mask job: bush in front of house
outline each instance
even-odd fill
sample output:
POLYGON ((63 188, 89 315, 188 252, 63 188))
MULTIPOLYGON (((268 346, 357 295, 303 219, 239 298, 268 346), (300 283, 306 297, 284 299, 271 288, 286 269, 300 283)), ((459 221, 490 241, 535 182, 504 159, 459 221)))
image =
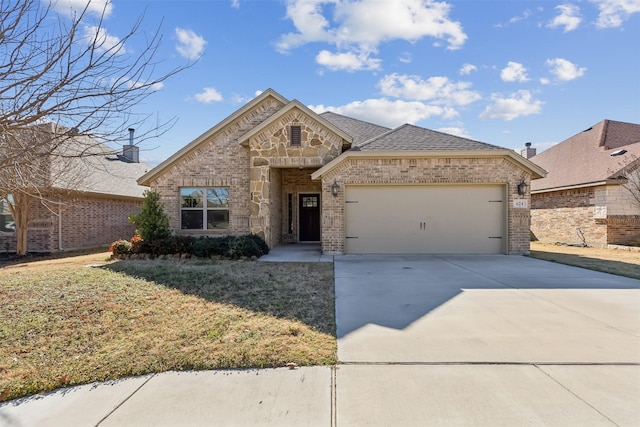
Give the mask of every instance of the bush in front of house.
POLYGON ((132 245, 128 240, 121 239, 112 243, 109 249, 113 256, 121 256, 128 255, 132 253, 132 245))
POLYGON ((269 249, 264 240, 256 235, 249 234, 238 236, 227 236, 213 237, 203 236, 198 238, 191 236, 177 235, 151 240, 145 240, 136 235, 130 241, 120 240, 113 243, 111 247, 114 255, 145 254, 156 256, 182 254, 202 258, 220 257, 233 259, 259 257, 268 253, 269 249))
POLYGON ((128 219, 130 223, 136 226, 136 232, 143 240, 148 241, 167 238, 171 237, 171 229, 169 225, 169 219, 165 212, 160 199, 160 194, 154 191, 144 191, 144 200, 139 214, 133 214, 129 215, 128 219))

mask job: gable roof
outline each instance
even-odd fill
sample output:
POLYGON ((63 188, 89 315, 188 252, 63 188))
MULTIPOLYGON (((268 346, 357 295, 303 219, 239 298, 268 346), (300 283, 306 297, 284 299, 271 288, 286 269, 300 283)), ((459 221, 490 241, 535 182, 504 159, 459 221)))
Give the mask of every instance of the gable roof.
POLYGON ((359 146, 360 150, 450 150, 487 150, 504 149, 501 147, 447 134, 408 124, 405 124, 397 128, 388 131, 365 142, 359 146))
POLYGON ((288 104, 290 102, 281 95, 269 88, 253 99, 242 107, 202 134, 144 175, 137 180, 142 185, 149 185, 152 179, 158 176, 175 162, 195 149, 210 137, 241 116, 262 102, 268 97, 272 97, 284 104, 288 104))
POLYGON ((618 175, 625 165, 640 157, 640 125, 636 124, 609 120, 604 120, 533 157, 529 159, 549 172, 545 178, 532 182, 532 192, 539 192, 557 190, 567 188, 600 185, 612 181, 618 175), (610 155, 620 149, 627 150, 625 154, 617 156, 610 155))
POLYGON ((330 121, 312 111, 297 100, 293 100, 284 107, 258 125, 247 132, 237 139, 241 145, 246 145, 251 137, 256 135, 288 113, 296 109, 307 115, 312 117, 323 126, 339 136, 343 139, 343 145, 345 149, 350 147, 353 137, 340 128, 336 126, 330 121))
POLYGON ((320 114, 321 117, 332 123, 337 127, 343 130, 353 138, 353 145, 358 146, 370 139, 389 131, 390 128, 374 124, 335 113, 331 112, 325 112, 320 114))

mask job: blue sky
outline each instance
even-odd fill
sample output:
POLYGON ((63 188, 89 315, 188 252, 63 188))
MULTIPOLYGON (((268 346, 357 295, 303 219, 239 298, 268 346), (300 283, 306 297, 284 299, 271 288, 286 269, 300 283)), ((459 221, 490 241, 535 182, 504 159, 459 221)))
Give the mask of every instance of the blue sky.
MULTIPOLYGON (((123 37, 137 18, 144 14, 142 34, 125 46, 127 52, 135 53, 143 39, 159 27, 163 38, 157 58, 159 72, 197 60, 191 67, 164 83, 137 111, 161 120, 178 119, 173 129, 160 137, 142 142, 141 158, 153 165, 163 160, 269 87, 290 99, 297 99, 317 112, 328 110, 391 127, 408 123, 518 150, 528 141, 541 151, 605 119, 640 123, 640 0, 530 1, 323 0, 111 0, 104 25, 109 37, 123 37)), ((99 10, 106 0, 93 0, 92 4, 99 10)), ((83 0, 58 0, 73 5, 83 0)))

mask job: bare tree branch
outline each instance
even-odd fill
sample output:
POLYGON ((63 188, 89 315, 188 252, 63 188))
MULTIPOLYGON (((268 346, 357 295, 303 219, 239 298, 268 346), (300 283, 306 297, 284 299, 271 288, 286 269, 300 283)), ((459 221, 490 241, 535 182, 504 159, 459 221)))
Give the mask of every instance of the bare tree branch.
MULTIPOLYGON (((58 14, 51 5, 38 0, 0 0, 0 121, 0 199, 11 199, 10 208, 18 229, 26 227, 34 201, 47 206, 53 203, 51 193, 55 182, 61 182, 61 173, 64 169, 64 159, 105 155, 104 149, 95 150, 99 144, 125 140, 129 127, 138 128, 137 142, 163 134, 175 123, 175 119, 150 125, 145 124, 150 115, 135 114, 134 109, 160 88, 166 80, 190 66, 186 65, 159 72, 165 66, 156 60, 162 39, 159 28, 132 54, 126 49, 126 45, 140 39, 143 16, 139 17, 127 33, 119 38, 110 36, 103 25, 109 11, 108 2, 94 20, 90 0, 83 8, 68 16, 58 14)), ((66 182, 75 182, 67 177, 66 182)))

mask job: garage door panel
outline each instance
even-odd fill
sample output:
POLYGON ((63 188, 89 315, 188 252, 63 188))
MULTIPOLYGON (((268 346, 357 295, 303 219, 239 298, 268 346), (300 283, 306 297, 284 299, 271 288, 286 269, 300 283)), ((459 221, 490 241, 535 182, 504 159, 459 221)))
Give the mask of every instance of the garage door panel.
POLYGON ((347 186, 345 211, 346 221, 346 253, 503 253, 506 240, 504 186, 500 185, 435 185, 429 186, 347 186))

